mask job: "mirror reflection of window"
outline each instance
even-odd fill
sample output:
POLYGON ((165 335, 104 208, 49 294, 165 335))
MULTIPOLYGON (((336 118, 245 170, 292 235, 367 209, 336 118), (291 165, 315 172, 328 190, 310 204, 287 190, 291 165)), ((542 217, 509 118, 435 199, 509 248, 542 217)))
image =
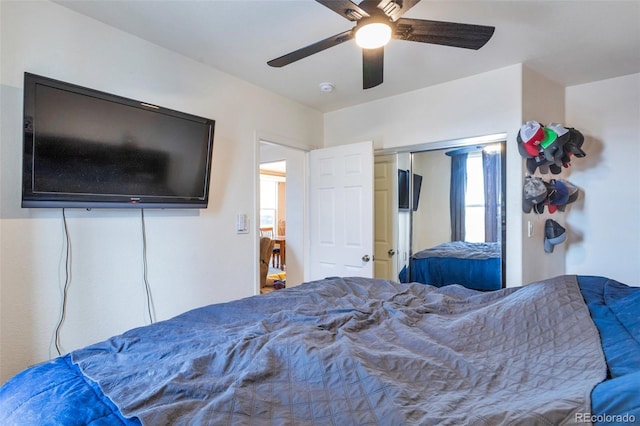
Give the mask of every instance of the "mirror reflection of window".
POLYGON ((465 202, 465 241, 470 242, 485 242, 485 210, 484 181, 483 164, 481 152, 476 152, 468 154, 466 163, 467 173, 467 180, 465 202))

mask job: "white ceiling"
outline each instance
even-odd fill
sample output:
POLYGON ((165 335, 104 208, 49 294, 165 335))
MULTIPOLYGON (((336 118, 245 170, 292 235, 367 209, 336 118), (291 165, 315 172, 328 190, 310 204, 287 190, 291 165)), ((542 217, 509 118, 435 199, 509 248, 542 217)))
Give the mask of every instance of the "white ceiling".
POLYGON ((233 0, 58 0, 56 3, 262 87, 325 112, 520 63, 524 64, 563 86, 568 86, 640 72, 640 1, 520 1, 437 1, 423 0, 407 12, 404 17, 496 26, 496 30, 491 40, 478 51, 392 39, 385 49, 384 84, 371 89, 362 90, 361 52, 352 40, 281 68, 272 68, 265 63, 270 60, 353 27, 353 23, 313 0, 233 0), (321 92, 318 85, 323 82, 332 82, 336 89, 330 93, 321 92))

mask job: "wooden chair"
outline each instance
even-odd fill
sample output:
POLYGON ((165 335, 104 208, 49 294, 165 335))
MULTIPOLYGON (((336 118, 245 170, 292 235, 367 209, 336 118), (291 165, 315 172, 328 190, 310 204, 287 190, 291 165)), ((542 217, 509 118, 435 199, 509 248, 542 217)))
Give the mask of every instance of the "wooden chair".
MULTIPOLYGON (((272 266, 275 268, 281 269, 282 266, 281 261, 281 248, 279 243, 275 240, 274 245, 272 252, 272 257, 271 255, 272 266)), ((260 237, 267 237, 273 239, 275 235, 273 227, 260 227, 260 237)))
POLYGON ((269 268, 269 263, 272 253, 274 242, 268 237, 260 237, 260 282, 261 294, 269 291, 267 283, 267 279, 269 268))

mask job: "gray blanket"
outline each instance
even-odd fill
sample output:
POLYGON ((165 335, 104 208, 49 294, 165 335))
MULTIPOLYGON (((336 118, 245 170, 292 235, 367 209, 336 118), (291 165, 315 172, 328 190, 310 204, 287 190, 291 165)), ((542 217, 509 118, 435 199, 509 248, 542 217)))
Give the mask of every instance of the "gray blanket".
POLYGON ((164 322, 137 329, 71 354, 86 376, 94 379, 126 416, 137 416, 147 425, 197 425, 323 424, 442 425, 559 424, 573 422, 576 413, 590 413, 589 395, 593 387, 605 378, 606 366, 595 327, 573 276, 561 277, 515 289, 483 293, 456 286, 437 288, 420 284, 406 284, 357 278, 329 279, 228 303, 200 308, 164 322))
POLYGON ((439 257, 466 259, 492 259, 501 257, 501 244, 496 242, 488 242, 478 243, 458 241, 443 243, 433 247, 419 251, 412 256, 416 259, 439 257))

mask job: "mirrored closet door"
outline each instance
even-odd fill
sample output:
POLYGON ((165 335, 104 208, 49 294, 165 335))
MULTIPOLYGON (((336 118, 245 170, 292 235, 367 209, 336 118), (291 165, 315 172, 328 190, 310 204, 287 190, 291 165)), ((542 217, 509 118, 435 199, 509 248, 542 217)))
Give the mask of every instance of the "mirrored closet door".
POLYGON ((375 206, 376 212, 376 277, 407 282, 419 282, 440 286, 454 283, 481 290, 491 290, 502 288, 504 284, 505 220, 505 170, 504 141, 491 141, 487 142, 442 144, 434 149, 420 149, 376 156, 375 206), (394 180, 390 185, 385 179, 394 180))

